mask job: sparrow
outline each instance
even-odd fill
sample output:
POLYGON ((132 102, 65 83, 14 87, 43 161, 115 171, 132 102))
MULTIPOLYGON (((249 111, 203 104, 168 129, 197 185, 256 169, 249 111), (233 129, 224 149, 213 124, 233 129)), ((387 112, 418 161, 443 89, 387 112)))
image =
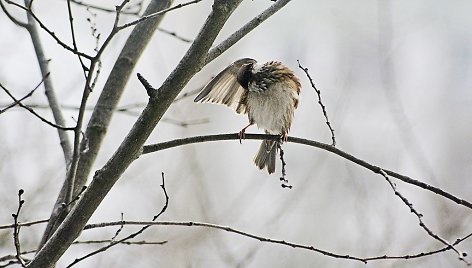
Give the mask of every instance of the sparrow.
POLYGON ((276 154, 280 143, 287 140, 293 117, 294 111, 298 105, 301 86, 300 81, 291 70, 278 61, 272 61, 262 64, 251 58, 244 58, 234 62, 216 76, 206 85, 193 102, 205 102, 223 104, 233 109, 238 113, 248 115, 249 123, 239 133, 240 141, 244 136, 245 130, 254 123, 268 134, 281 135, 281 141, 263 141, 253 161, 259 169, 266 169, 270 175, 275 172, 276 154))

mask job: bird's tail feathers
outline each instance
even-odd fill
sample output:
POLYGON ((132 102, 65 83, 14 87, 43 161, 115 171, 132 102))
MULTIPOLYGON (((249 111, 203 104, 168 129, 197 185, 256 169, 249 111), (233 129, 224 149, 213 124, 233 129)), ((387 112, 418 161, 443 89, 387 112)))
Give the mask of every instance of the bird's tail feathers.
POLYGON ((268 173, 270 174, 275 172, 275 167, 277 150, 278 146, 278 141, 270 141, 264 140, 261 144, 259 149, 255 157, 254 158, 254 162, 257 167, 262 170, 263 169, 267 169, 268 173))

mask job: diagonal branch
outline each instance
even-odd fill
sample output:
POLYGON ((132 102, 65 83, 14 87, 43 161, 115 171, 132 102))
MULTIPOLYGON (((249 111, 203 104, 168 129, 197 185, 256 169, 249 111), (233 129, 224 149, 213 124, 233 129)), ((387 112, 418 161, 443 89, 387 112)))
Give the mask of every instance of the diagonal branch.
MULTIPOLYGON (((457 197, 441 189, 411 178, 407 176, 373 165, 363 160, 358 158, 331 145, 315 141, 294 137, 289 137, 288 142, 296 143, 319 148, 337 155, 363 167, 379 175, 383 171, 388 175, 396 178, 404 182, 432 192, 452 201, 467 208, 472 209, 472 203, 466 200, 457 197)), ((146 154, 187 144, 199 143, 211 141, 236 140, 239 140, 239 133, 234 133, 232 134, 222 134, 203 136, 196 136, 187 138, 171 140, 171 141, 144 146, 142 154, 146 154)), ((280 136, 276 135, 256 134, 246 134, 244 139, 251 140, 272 140, 276 141, 280 139, 280 136)))
POLYGON ((247 23, 242 27, 231 35, 225 40, 215 47, 209 51, 208 55, 205 60, 205 65, 212 61, 236 43, 254 29, 267 19, 273 15, 281 9, 292 0, 277 0, 276 2, 260 14, 247 23))
POLYGON ((26 5, 27 7, 21 5, 10 0, 5 0, 5 2, 18 8, 24 10, 30 17, 31 15, 31 19, 38 23, 41 28, 45 31, 61 46, 65 49, 73 53, 85 58, 89 60, 91 60, 93 57, 89 55, 79 51, 75 50, 60 39, 56 36, 56 34, 45 25, 36 15, 30 8, 30 4, 31 4, 30 0, 26 0, 29 2, 26 5))
MULTIPOLYGON (((43 79, 40 84, 39 83, 36 87, 23 97, 12 103, 8 105, 6 105, 6 107, 2 109, 0 109, 0 114, 1 114, 14 107, 18 105, 24 100, 32 96, 33 93, 37 90, 44 80, 45 79, 43 79)), ((1 85, 1 82, 0 85, 5 91, 9 91, 6 88, 1 85)), ((48 73, 47 75, 49 75, 48 73)), ((28 107, 30 107, 29 105, 28 107)))
MULTIPOLYGON (((85 134, 80 146, 81 153, 78 165, 74 188, 75 195, 86 182, 99 150, 109 124, 134 67, 151 39, 155 30, 162 20, 163 16, 153 19, 151 19, 137 25, 133 30, 127 40, 109 75, 92 114, 86 129, 85 134)), ((167 7, 171 4, 171 0, 162 0, 158 1, 151 1, 146 9, 145 14, 154 13, 167 7)))
MULTIPOLYGON (((0 83, 0 87, 4 90, 17 105, 25 109, 38 118, 45 123, 55 128, 63 130, 63 131, 74 130, 74 128, 72 127, 66 127, 59 125, 56 124, 46 119, 40 115, 35 111, 31 108, 23 104, 23 103, 10 93, 10 91, 0 83)), ((43 82, 41 80, 41 82, 37 87, 43 82)))
MULTIPOLYGON (((82 257, 75 259, 71 264, 67 266, 67 268, 71 267, 79 262, 97 254, 103 252, 116 245, 125 243, 129 240, 134 238, 141 234, 147 229, 153 226, 149 224, 143 226, 137 231, 130 234, 125 237, 118 240, 114 240, 118 233, 116 234, 109 244, 94 251, 82 257)), ((151 222, 154 222, 158 218, 167 210, 169 202, 169 197, 167 191, 165 187, 165 179, 163 171, 161 174, 162 181, 161 188, 163 191, 165 198, 165 202, 159 213, 154 215, 151 222)), ((120 230, 125 225, 121 225, 120 230)))
POLYGON ((459 252, 454 246, 454 245, 450 243, 435 233, 424 223, 423 219, 423 214, 419 213, 409 201, 405 196, 398 191, 396 186, 390 179, 384 170, 380 170, 380 174, 384 177, 394 192, 396 196, 398 196, 401 200, 410 210, 410 212, 414 214, 417 218, 419 222, 420 227, 424 229, 428 235, 432 237, 440 242, 449 248, 456 252, 460 260, 464 262, 469 266, 472 265, 463 258, 468 254, 464 252, 459 252))
POLYGON ((31 268, 48 267, 55 264, 78 236, 89 219, 109 191, 127 168, 139 155, 144 143, 175 98, 192 77, 203 67, 206 54, 217 35, 229 17, 242 0, 234 0, 230 1, 215 1, 210 14, 196 39, 185 55, 174 70, 159 89, 159 97, 151 99, 131 130, 117 150, 103 168, 97 171, 89 187, 60 226, 27 266, 31 268))
POLYGON ((0 0, 0 6, 3 11, 12 22, 17 25, 21 27, 25 28, 27 27, 27 23, 21 21, 17 19, 11 14, 10 13, 5 6, 3 2, 3 0, 0 0))
POLYGON ((202 1, 203 0, 194 0, 168 8, 162 10, 154 13, 142 16, 141 18, 118 27, 119 29, 120 30, 136 25, 145 21, 149 19, 155 18, 161 16, 166 13, 170 11, 184 7, 193 4, 195 4, 202 1))

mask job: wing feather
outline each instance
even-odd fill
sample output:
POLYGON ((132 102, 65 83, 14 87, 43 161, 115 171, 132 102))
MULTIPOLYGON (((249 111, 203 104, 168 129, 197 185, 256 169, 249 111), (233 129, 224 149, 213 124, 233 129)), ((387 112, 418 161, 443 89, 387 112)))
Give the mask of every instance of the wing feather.
POLYGON ((199 95, 195 98, 194 102, 208 102, 212 103, 223 104, 235 110, 239 113, 244 112, 245 110, 244 104, 240 103, 242 97, 245 91, 245 89, 241 86, 237 80, 237 76, 239 71, 243 65, 257 62, 254 59, 246 58, 236 61, 221 72, 203 88, 199 95))

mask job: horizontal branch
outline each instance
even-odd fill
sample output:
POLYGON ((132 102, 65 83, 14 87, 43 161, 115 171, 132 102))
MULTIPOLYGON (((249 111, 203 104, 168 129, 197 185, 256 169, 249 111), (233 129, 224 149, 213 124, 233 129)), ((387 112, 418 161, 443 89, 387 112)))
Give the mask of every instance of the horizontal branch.
MULTIPOLYGON (((23 222, 18 222, 17 226, 21 227, 28 226, 32 226, 37 224, 46 223, 48 222, 48 219, 43 219, 45 220, 39 220, 26 222, 22 223, 23 222)), ((9 229, 14 228, 15 224, 7 224, 5 225, 0 225, 0 230, 3 229, 9 229)))
MULTIPOLYGON (((427 190, 439 195, 467 208, 472 209, 472 203, 457 197, 441 189, 398 173, 371 164, 339 149, 328 144, 310 140, 294 137, 289 137, 288 142, 296 143, 319 148, 337 155, 370 170, 375 173, 382 175, 382 170, 388 175, 404 182, 427 190)), ((235 133, 231 134, 222 134, 202 136, 197 136, 186 138, 173 140, 151 145, 147 145, 143 147, 143 154, 147 154, 153 152, 188 144, 207 142, 212 141, 235 140, 239 141, 239 133, 235 133)), ((250 140, 279 140, 280 136, 276 135, 254 134, 245 134, 245 139, 250 140)))
MULTIPOLYGON (((168 221, 149 222, 135 221, 118 221, 114 222, 108 222, 89 224, 85 226, 84 230, 107 227, 129 225, 164 226, 198 227, 216 229, 236 234, 267 243, 276 244, 287 246, 294 248, 303 249, 316 252, 328 256, 341 259, 347 259, 359 261, 365 263, 373 261, 392 259, 406 259, 404 260, 419 258, 432 255, 450 250, 452 247, 447 246, 437 250, 408 255, 404 255, 392 256, 384 255, 368 257, 358 257, 345 254, 339 254, 316 248, 313 246, 294 243, 283 240, 279 240, 261 236, 242 231, 234 228, 210 223, 187 221, 180 222, 168 221)), ((454 246, 471 237, 472 233, 458 240, 452 245, 454 246)))

